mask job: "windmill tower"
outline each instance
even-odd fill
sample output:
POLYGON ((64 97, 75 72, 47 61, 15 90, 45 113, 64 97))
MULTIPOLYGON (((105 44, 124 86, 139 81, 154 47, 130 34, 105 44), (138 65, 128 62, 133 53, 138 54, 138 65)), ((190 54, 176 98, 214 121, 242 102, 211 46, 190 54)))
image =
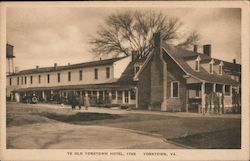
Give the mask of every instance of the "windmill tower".
POLYGON ((15 73, 14 66, 14 62, 13 58, 15 58, 14 54, 13 50, 14 52, 14 46, 7 43, 6 46, 6 57, 8 62, 7 63, 7 75, 14 73, 15 73))

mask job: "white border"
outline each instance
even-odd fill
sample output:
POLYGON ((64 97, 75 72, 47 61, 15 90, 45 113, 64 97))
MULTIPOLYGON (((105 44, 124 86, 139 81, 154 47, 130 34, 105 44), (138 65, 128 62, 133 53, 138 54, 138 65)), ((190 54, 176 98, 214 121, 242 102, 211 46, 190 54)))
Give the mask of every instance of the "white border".
MULTIPOLYGON (((1 148, 0 159, 3 160, 84 160, 156 160, 249 160, 249 85, 249 2, 245 1, 216 1, 212 2, 206 1, 203 2, 199 1, 184 1, 178 2, 174 1, 166 2, 139 2, 135 1, 131 2, 119 2, 115 1, 116 2, 44 2, 24 2, 20 3, 16 2, 1 2, 1 22, 0 29, 1 39, 0 43, 1 59, 1 69, 0 67, 1 75, 0 81, 1 87, 0 99, 1 104, 0 108, 1 112, 1 148), (177 7, 181 8, 190 7, 217 7, 227 8, 232 7, 237 8, 237 7, 242 9, 242 34, 242 58, 242 81, 242 94, 242 106, 246 108, 242 108, 242 149, 240 150, 188 150, 163 150, 165 149, 157 150, 153 149, 141 150, 117 150, 115 149, 95 150, 96 151, 108 152, 113 151, 129 151, 138 152, 136 157, 125 157, 95 156, 68 156, 67 151, 80 151, 76 149, 64 150, 55 149, 55 150, 5 150, 6 138, 5 131, 6 133, 5 115, 6 111, 5 90, 6 83, 5 66, 5 53, 6 49, 5 45, 6 39, 6 28, 6 7, 46 7, 64 7, 66 6, 71 7, 123 7, 145 7, 149 8, 154 7, 177 7), (166 159, 159 156, 154 157, 144 156, 142 152, 166 152, 170 153, 172 152, 176 153, 176 156, 168 156, 166 159)), ((92 150, 83 150, 86 151, 94 151, 92 150)))

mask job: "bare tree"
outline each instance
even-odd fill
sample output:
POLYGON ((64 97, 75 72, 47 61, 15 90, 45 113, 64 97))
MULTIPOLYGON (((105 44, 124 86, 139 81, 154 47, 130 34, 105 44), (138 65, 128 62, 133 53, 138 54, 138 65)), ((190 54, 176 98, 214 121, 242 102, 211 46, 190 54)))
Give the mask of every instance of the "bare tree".
MULTIPOLYGON (((93 46, 92 51, 99 56, 111 56, 116 57, 120 55, 126 56, 130 55, 133 50, 137 51, 138 55, 142 57, 148 55, 153 48, 153 44, 152 41, 153 37, 153 33, 161 32, 162 40, 165 42, 170 43, 174 40, 178 40, 180 38, 178 32, 179 28, 183 25, 178 18, 174 17, 170 17, 159 12, 151 11, 125 11, 125 12, 113 14, 106 18, 104 26, 100 26, 99 30, 97 32, 97 36, 91 38, 90 42, 93 46)), ((193 35, 193 37, 189 36, 180 46, 182 47, 186 47, 190 44, 194 43, 198 40, 198 36, 196 37, 193 35)), ((195 32, 192 34, 196 34, 195 32)))

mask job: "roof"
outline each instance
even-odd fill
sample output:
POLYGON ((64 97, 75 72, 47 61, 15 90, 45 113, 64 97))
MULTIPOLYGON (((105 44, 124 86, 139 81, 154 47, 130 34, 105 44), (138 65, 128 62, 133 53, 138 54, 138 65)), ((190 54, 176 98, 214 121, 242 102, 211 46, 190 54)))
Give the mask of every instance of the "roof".
MULTIPOLYGON (((193 58, 198 56, 198 55, 202 56, 202 60, 206 60, 212 59, 210 57, 204 54, 201 55, 201 54, 190 51, 185 50, 181 48, 177 47, 167 44, 162 44, 163 49, 170 55, 183 70, 185 73, 190 75, 200 80, 201 80, 209 82, 227 84, 235 84, 233 85, 239 84, 239 83, 231 79, 229 75, 226 74, 220 75, 217 73, 211 74, 206 71, 201 65, 200 67, 200 71, 198 72, 194 71, 186 62, 187 58, 193 57, 193 58)), ((215 60, 218 61, 218 60, 219 59, 215 60)))
POLYGON ((68 70, 80 68, 92 67, 97 66, 104 65, 108 65, 113 63, 121 59, 126 58, 124 57, 119 57, 117 58, 107 59, 95 61, 81 63, 69 65, 52 67, 44 67, 37 69, 31 69, 23 70, 17 73, 11 74, 12 75, 17 75, 32 74, 39 73, 52 72, 57 71, 68 70))

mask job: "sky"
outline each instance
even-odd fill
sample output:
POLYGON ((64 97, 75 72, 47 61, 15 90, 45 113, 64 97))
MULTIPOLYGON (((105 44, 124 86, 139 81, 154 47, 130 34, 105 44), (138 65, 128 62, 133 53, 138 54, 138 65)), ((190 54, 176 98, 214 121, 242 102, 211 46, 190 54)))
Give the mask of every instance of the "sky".
MULTIPOLYGON (((96 59, 91 51, 91 47, 89 43, 90 37, 95 35, 100 25, 104 24, 104 19, 112 13, 121 12, 125 10, 148 10, 141 8, 125 8, 81 7, 74 8, 64 7, 57 8, 53 7, 39 7, 33 8, 17 7, 19 8, 12 7, 7 9, 7 42, 14 45, 15 65, 20 70, 34 68, 38 65, 41 67, 52 66, 55 62, 59 65, 64 65, 84 62, 96 59)), ((196 30, 201 36, 200 44, 212 44, 212 57, 231 62, 235 58, 237 62, 241 62, 241 10, 236 8, 162 8, 151 8, 149 9, 159 11, 166 15, 177 17, 183 22, 183 26, 179 31, 184 34, 192 30, 196 30)))

